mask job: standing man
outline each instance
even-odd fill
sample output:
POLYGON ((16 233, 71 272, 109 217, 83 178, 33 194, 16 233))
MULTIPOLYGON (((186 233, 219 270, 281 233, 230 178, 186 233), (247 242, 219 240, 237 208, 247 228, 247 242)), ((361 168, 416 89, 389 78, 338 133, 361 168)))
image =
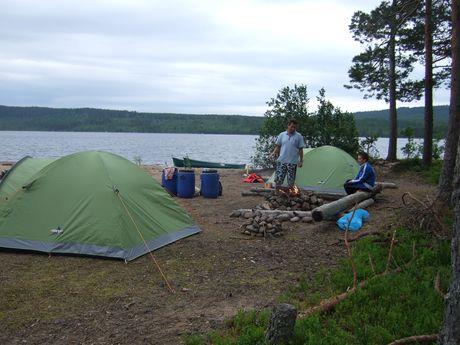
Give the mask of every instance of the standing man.
POLYGON ((282 185, 287 174, 288 187, 293 187, 295 183, 296 172, 297 166, 302 167, 303 163, 303 148, 306 146, 303 137, 300 133, 296 132, 297 124, 296 120, 291 119, 288 123, 286 131, 279 134, 277 139, 275 148, 271 154, 274 157, 278 157, 277 160, 275 176, 275 182, 277 190, 282 185))

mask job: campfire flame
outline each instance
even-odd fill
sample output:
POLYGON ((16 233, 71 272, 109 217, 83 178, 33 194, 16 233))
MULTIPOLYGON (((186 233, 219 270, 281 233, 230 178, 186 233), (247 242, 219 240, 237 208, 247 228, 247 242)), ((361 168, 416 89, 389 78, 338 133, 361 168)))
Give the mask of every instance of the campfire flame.
POLYGON ((293 187, 289 189, 289 192, 291 196, 299 196, 300 194, 300 190, 295 184, 293 187))
POLYGON ((294 184, 294 186, 289 188, 279 189, 279 193, 280 193, 290 198, 291 197, 296 197, 300 195, 301 193, 300 189, 296 186, 294 184))

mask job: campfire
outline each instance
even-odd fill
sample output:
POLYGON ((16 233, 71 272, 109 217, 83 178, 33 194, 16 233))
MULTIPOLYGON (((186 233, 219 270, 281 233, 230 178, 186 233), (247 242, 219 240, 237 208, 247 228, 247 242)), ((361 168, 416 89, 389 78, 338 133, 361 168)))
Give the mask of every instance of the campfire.
POLYGON ((292 210, 309 211, 323 204, 323 200, 317 197, 313 192, 309 191, 304 191, 300 190, 297 186, 293 186, 295 187, 278 189, 277 191, 272 192, 265 196, 266 201, 257 207, 256 208, 268 210, 284 210, 290 211, 292 210))
POLYGON ((301 190, 295 185, 292 187, 280 187, 277 189, 278 193, 282 195, 290 198, 299 196, 300 194, 301 196, 301 190))
POLYGON ((313 192, 300 190, 297 186, 289 188, 284 188, 268 193, 265 197, 265 201, 258 205, 253 209, 242 209, 233 211, 230 217, 239 217, 246 220, 241 226, 241 233, 252 236, 275 237, 282 236, 285 229, 282 224, 285 222, 297 222, 308 223, 312 221, 311 213, 309 211, 323 204, 323 200, 315 195, 313 192))

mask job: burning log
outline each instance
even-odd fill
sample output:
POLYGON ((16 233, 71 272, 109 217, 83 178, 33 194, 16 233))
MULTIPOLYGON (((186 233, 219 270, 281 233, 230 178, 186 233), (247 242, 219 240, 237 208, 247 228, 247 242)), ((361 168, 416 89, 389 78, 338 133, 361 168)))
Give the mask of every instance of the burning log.
POLYGON ((340 199, 313 209, 312 214, 314 220, 316 221, 329 220, 334 218, 338 213, 342 212, 351 208, 355 205, 365 200, 370 198, 375 195, 375 192, 369 192, 359 191, 353 194, 348 195, 340 199))

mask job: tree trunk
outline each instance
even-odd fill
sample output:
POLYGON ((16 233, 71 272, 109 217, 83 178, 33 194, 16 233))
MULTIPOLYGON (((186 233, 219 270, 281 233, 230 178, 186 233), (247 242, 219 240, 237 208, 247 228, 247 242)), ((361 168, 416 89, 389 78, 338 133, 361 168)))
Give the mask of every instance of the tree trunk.
POLYGON ((455 168, 459 138, 460 118, 460 79, 460 35, 460 29, 459 7, 459 0, 452 0, 452 66, 451 85, 450 110, 448 126, 448 131, 445 146, 444 161, 440 179, 438 197, 445 202, 450 202, 453 188, 453 177, 455 168))
POLYGON ((424 166, 430 166, 432 162, 432 153, 433 131, 433 59, 432 48, 433 44, 432 29, 432 0, 426 0, 425 3, 426 8, 425 19, 425 110, 424 133, 423 156, 423 162, 424 166))
MULTIPOLYGON (((392 20, 391 26, 391 30, 388 48, 389 64, 389 102, 390 124, 390 132, 388 152, 387 161, 397 161, 397 139, 398 135, 397 130, 397 120, 396 97, 396 53, 395 49, 396 39, 396 25, 395 20, 392 20)), ((393 13, 395 12, 396 4, 396 0, 393 0, 392 6, 393 8, 393 13)))
MULTIPOLYGON (((460 344, 460 163, 455 169, 455 175, 454 188, 452 200, 455 207, 455 220, 451 251, 452 259, 452 269, 453 271, 451 283, 448 294, 446 296, 446 305, 443 324, 440 337, 440 344, 449 345, 460 344)), ((456 116, 460 116, 460 101, 458 98, 460 95, 460 85, 459 81, 460 75, 459 61, 460 59, 460 20, 459 16, 460 4, 460 0, 452 0, 452 25, 453 29, 452 36, 452 74, 451 97, 450 105, 452 113, 456 116)), ((457 161, 460 161, 460 157, 457 156, 457 161)), ((457 148, 457 154, 460 152, 457 148)))
POLYGON ((315 221, 329 220, 334 218, 338 214, 341 212, 349 209, 355 205, 358 204, 364 200, 369 199, 376 194, 371 192, 358 191, 358 192, 346 196, 340 199, 327 204, 324 204, 312 210, 312 216, 315 221))

